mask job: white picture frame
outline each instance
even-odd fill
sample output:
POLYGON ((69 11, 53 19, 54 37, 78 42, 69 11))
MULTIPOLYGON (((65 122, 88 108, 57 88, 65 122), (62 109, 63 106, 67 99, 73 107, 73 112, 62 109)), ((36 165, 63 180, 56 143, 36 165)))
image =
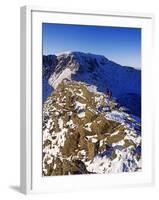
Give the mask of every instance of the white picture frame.
POLYGON ((153 29, 153 16, 150 14, 130 13, 110 12, 102 11, 76 10, 70 11, 62 9, 60 10, 42 7, 28 6, 21 7, 21 149, 20 147, 21 154, 20 159, 21 157, 21 192, 26 194, 31 193, 56 192, 67 191, 76 191, 100 188, 105 189, 109 187, 152 185, 154 182, 154 137, 152 88, 152 51, 153 29), (89 176, 85 175, 79 176, 64 176, 42 177, 41 170, 42 135, 41 132, 41 107, 42 103, 41 98, 41 77, 42 57, 41 22, 59 23, 97 25, 103 25, 127 27, 142 27, 142 128, 142 134, 143 140, 142 144, 143 168, 141 172, 133 173, 112 174, 104 175, 95 175, 89 176))

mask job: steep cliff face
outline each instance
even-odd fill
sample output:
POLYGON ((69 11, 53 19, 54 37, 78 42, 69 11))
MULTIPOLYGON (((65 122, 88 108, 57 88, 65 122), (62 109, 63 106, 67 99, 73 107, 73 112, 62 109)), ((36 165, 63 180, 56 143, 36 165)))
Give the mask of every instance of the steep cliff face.
POLYGON ((50 55, 46 56, 43 56, 43 66, 42 70, 43 78, 42 76, 43 80, 42 82, 43 94, 43 101, 45 101, 49 95, 50 95, 53 90, 53 88, 49 83, 48 81, 51 75, 54 73, 56 65, 57 65, 58 61, 56 56, 54 55, 50 55))
MULTIPOLYGON (((78 174, 107 173, 126 172, 130 172, 139 171, 141 168, 141 126, 139 121, 134 118, 109 95, 98 91, 97 85, 96 86, 82 82, 70 80, 65 78, 66 79, 61 80, 55 89, 43 104, 43 176, 78 174)), ((79 70, 76 63, 76 70, 79 70)), ((64 66, 65 69, 66 62, 64 66)))

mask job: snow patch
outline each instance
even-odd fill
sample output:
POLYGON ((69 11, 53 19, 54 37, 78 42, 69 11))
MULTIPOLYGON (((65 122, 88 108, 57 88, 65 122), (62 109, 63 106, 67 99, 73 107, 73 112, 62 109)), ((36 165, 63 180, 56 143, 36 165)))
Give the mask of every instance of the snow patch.
POLYGON ((85 117, 85 112, 81 112, 77 114, 79 118, 81 118, 85 117))
POLYGON ((75 71, 71 70, 68 68, 64 69, 61 73, 61 74, 52 73, 54 74, 52 75, 51 76, 48 81, 51 86, 55 89, 56 89, 59 84, 65 79, 71 80, 71 75, 75 73, 75 71))

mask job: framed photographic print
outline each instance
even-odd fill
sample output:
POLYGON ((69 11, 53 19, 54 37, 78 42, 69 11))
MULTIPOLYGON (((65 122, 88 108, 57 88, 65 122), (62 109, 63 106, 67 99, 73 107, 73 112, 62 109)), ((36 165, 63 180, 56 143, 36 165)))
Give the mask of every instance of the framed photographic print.
POLYGON ((136 186, 153 183, 154 172, 153 165, 153 140, 154 136, 152 111, 152 78, 151 74, 152 68, 152 33, 153 17, 147 14, 121 13, 89 11, 71 11, 32 7, 21 7, 21 192, 26 193, 84 190, 120 186, 136 186))

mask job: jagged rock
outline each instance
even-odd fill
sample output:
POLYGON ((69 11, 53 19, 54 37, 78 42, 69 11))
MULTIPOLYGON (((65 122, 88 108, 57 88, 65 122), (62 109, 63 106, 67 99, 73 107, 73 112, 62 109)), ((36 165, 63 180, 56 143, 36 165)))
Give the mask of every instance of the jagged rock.
POLYGON ((80 136, 78 132, 71 132, 71 134, 68 134, 66 137, 65 143, 64 144, 63 151, 62 151, 64 156, 68 157, 75 154, 75 150, 78 148, 79 140, 80 136))
POLYGON ((99 145, 99 141, 93 143, 93 142, 88 141, 87 143, 88 151, 88 160, 93 160, 93 159, 96 155, 98 152, 99 145))

